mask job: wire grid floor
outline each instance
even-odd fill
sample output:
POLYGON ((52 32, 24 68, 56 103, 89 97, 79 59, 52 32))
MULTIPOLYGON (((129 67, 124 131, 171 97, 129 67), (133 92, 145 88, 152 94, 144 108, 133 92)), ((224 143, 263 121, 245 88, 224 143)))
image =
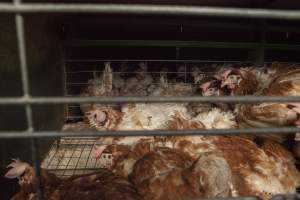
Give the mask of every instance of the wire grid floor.
POLYGON ((93 148, 98 138, 86 137, 84 138, 62 138, 55 141, 52 146, 46 157, 42 162, 41 167, 47 169, 55 174, 59 177, 69 177, 73 175, 85 174, 97 171, 100 167, 99 159, 97 162, 93 153, 93 148))

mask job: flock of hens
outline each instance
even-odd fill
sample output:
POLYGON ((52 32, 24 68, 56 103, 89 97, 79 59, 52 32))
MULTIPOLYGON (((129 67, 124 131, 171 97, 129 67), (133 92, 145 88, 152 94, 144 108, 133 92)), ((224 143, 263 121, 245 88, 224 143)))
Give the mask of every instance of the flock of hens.
MULTIPOLYGON (((294 138, 295 148, 294 154, 285 148, 284 144, 288 136, 269 135, 203 136, 174 136, 106 137, 100 138, 95 147, 95 155, 104 168, 92 174, 71 177, 67 179, 60 179, 45 169, 41 169, 41 182, 45 199, 54 200, 82 199, 93 200, 99 199, 150 200, 180 200, 217 197, 258 196, 266 200, 277 194, 295 193, 300 183, 300 174, 295 165, 295 159, 298 155, 297 142, 297 133, 294 138)), ((154 130, 213 129, 258 128, 269 127, 300 126, 300 103, 261 103, 257 104, 193 103, 126 103, 122 104, 82 104, 80 106, 86 121, 67 125, 62 130, 72 130, 95 129, 99 131, 108 130, 154 130)), ((190 73, 194 80, 193 84, 183 82, 181 75, 170 82, 177 82, 170 85, 166 70, 162 70, 158 77, 151 76, 147 71, 146 63, 140 63, 133 77, 124 77, 120 74, 113 72, 108 61, 101 76, 88 81, 88 85, 83 92, 82 96, 165 96, 188 96, 201 95, 206 96, 239 95, 300 96, 300 68, 294 65, 286 65, 275 63, 261 67, 245 67, 219 68, 213 73, 207 74, 202 72, 200 67, 193 68, 190 73)), ((22 190, 11 199, 15 200, 23 199, 30 200, 37 199, 35 169, 28 164, 19 160, 15 160, 7 167, 11 168, 6 175, 9 179, 18 177, 22 190)))

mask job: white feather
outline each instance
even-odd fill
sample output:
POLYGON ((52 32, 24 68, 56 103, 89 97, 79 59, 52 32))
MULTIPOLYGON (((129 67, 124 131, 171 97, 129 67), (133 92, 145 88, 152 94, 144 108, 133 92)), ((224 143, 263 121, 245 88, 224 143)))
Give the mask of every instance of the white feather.
POLYGON ((235 115, 231 112, 229 111, 225 112, 218 108, 213 108, 212 110, 208 112, 200 113, 196 118, 197 120, 202 122, 205 125, 206 129, 226 129, 235 128, 237 127, 237 123, 235 119, 235 115))

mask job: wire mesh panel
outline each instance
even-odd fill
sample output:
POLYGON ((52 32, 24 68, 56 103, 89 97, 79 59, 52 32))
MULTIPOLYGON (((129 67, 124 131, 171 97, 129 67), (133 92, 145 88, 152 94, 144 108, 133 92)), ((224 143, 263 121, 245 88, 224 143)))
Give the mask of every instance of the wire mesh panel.
MULTIPOLYGON (((115 60, 109 60, 114 74, 124 78, 125 79, 136 76, 136 70, 140 63, 144 63, 148 67, 144 74, 153 77, 154 81, 150 84, 160 86, 160 77, 162 72, 165 74, 168 80, 168 84, 171 85, 180 82, 186 83, 194 85, 194 81, 192 77, 193 67, 200 67, 203 72, 203 75, 208 76, 212 75, 217 68, 226 67, 230 67, 234 65, 245 66, 249 66, 251 62, 233 61, 208 61, 186 60, 115 60)), ((67 59, 65 62, 65 72, 64 70, 65 80, 66 96, 72 97, 76 96, 80 96, 83 91, 88 85, 88 81, 102 75, 104 66, 105 60, 91 59, 67 59)), ((69 104, 67 107, 67 112, 66 121, 79 121, 83 119, 79 104, 69 104)))
POLYGON ((41 168, 47 169, 55 174, 60 177, 68 177, 73 175, 90 173, 98 170, 102 167, 99 165, 99 161, 96 160, 93 152, 93 148, 98 138, 87 138, 89 137, 82 138, 78 138, 62 138, 55 141, 52 146, 47 156, 41 164, 41 168))

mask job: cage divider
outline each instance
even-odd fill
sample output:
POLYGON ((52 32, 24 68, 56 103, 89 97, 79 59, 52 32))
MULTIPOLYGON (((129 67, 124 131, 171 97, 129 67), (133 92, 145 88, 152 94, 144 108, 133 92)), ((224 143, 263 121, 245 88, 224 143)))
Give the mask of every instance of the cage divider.
POLYGON ((265 49, 274 50, 283 50, 300 51, 300 44, 290 44, 272 43, 252 42, 230 42, 208 41, 182 41, 160 40, 63 40, 63 45, 67 47, 83 47, 87 46, 104 47, 164 47, 187 48, 222 48, 251 49, 256 49, 264 47, 265 49))
POLYGON ((146 15, 168 15, 175 16, 179 15, 186 16, 199 16, 220 17, 243 18, 254 18, 258 19, 260 18, 271 19, 300 20, 300 12, 296 10, 269 9, 247 8, 239 8, 203 6, 163 5, 143 4, 92 4, 87 3, 81 4, 71 3, 65 4, 67 3, 26 3, 20 4, 4 3, 0 3, 0 13, 21 13, 25 14, 32 13, 55 13, 72 14, 72 13, 79 14, 79 13, 88 14, 96 13, 103 14, 123 14, 146 15))
POLYGON ((289 134, 293 133, 300 132, 300 128, 294 127, 275 127, 273 128, 250 128, 228 129, 205 129, 183 130, 154 130, 132 131, 82 131, 78 132, 66 131, 36 131, 29 134, 25 134, 29 132, 19 131, 0 131, 0 139, 13 139, 32 138, 67 137, 103 137, 134 136, 194 136, 198 136, 203 135, 203 136, 226 135, 253 134, 257 135, 276 134, 289 134))
MULTIPOLYGON (((15 15, 15 19, 17 39, 18 48, 19 52, 19 58, 21 73, 22 84, 23 90, 23 94, 25 99, 30 99, 30 90, 29 81, 27 60, 26 49, 25 32, 24 19, 22 15, 23 14, 18 13, 16 14, 15 15)), ((33 138, 30 138, 30 146, 31 154, 33 162, 33 165, 36 170, 36 179, 37 195, 38 199, 43 200, 43 189, 41 184, 41 180, 40 163, 38 157, 38 144, 37 139, 33 138)), ((26 115, 27 125, 28 130, 24 134, 29 135, 34 132, 34 128, 32 112, 32 108, 30 104, 26 103, 24 103, 26 115)), ((15 6, 17 6, 21 5, 22 0, 14 0, 13 2, 15 6)))

